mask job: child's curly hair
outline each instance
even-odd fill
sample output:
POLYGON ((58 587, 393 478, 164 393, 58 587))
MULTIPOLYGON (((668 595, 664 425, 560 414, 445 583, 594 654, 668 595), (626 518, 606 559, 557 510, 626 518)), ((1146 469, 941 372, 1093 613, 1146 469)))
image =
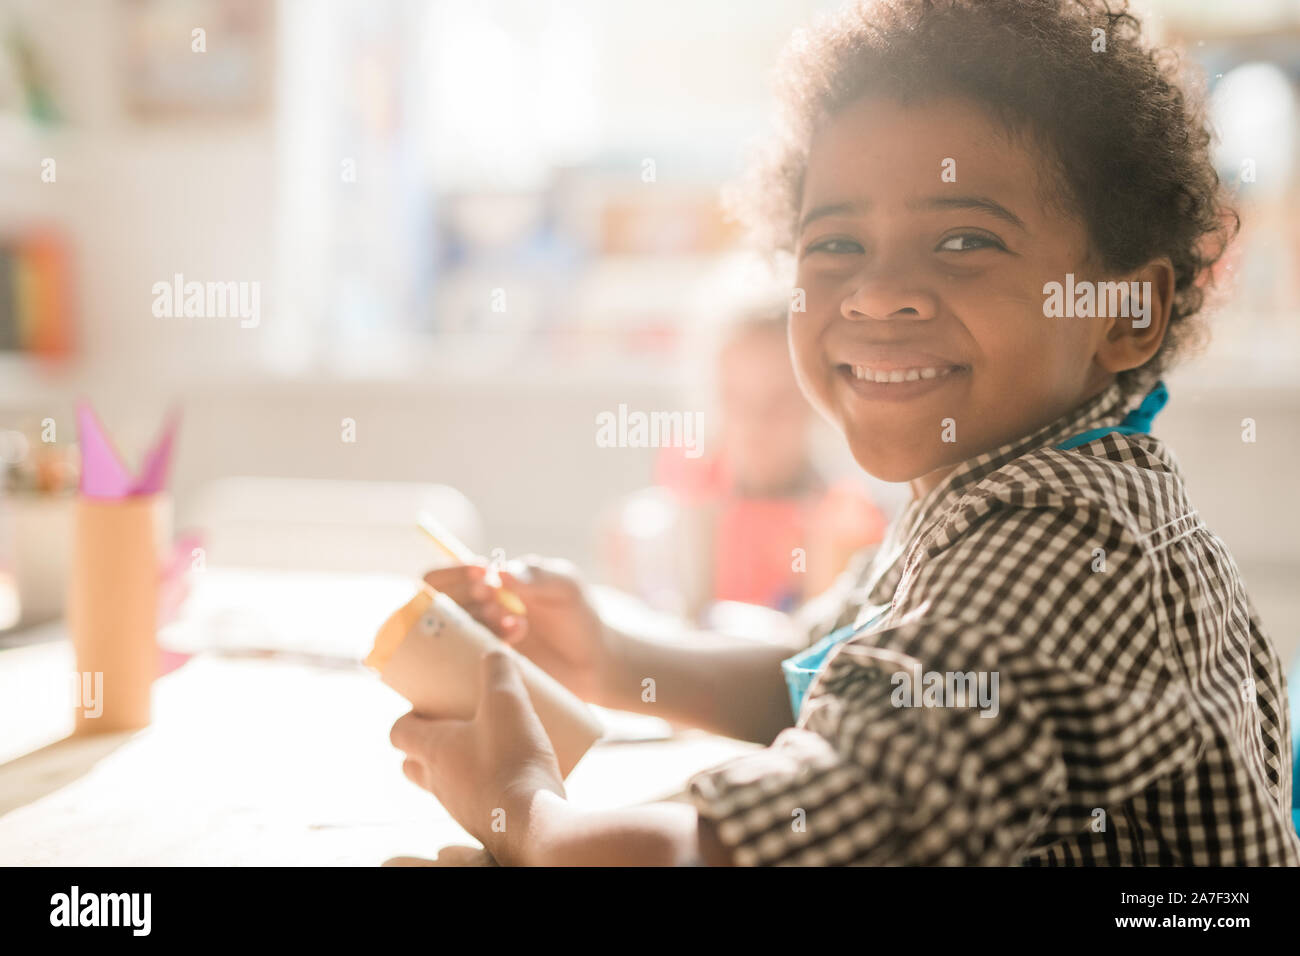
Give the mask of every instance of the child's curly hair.
POLYGON ((1164 254, 1172 260, 1176 284, 1169 327, 1160 350, 1143 368, 1121 374, 1124 381, 1154 378, 1198 331, 1189 320, 1201 309, 1211 270, 1241 226, 1239 216, 1229 205, 1210 155, 1211 138, 1201 97, 1190 97, 1175 53, 1142 45, 1140 23, 1123 0, 871 0, 850 7, 812 31, 795 34, 778 71, 778 98, 783 122, 778 139, 725 198, 728 206, 770 252, 793 251, 809 143, 818 125, 864 95, 883 94, 908 102, 948 93, 977 101, 1008 128, 1043 147, 1055 192, 1043 199, 1087 226, 1092 255, 1107 274, 1122 274, 1164 254))

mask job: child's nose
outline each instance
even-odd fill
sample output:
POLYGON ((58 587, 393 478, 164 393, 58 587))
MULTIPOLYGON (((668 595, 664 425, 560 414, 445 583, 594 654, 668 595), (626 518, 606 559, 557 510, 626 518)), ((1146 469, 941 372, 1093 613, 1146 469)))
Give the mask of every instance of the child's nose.
POLYGON ((874 270, 869 274, 863 274, 855 279, 855 285, 842 301, 841 310, 844 317, 851 320, 876 319, 932 319, 937 315, 938 307, 936 296, 901 272, 894 271, 887 274, 882 270, 874 270))

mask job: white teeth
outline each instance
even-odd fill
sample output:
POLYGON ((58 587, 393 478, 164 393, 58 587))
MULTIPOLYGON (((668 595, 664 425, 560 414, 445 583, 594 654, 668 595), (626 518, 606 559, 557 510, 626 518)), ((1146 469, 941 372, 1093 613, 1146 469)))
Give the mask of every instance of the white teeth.
POLYGON ((930 379, 946 375, 955 370, 950 366, 941 368, 933 367, 902 369, 896 369, 891 371, 877 370, 864 366, 852 366, 853 375, 859 379, 880 384, 890 384, 930 379))

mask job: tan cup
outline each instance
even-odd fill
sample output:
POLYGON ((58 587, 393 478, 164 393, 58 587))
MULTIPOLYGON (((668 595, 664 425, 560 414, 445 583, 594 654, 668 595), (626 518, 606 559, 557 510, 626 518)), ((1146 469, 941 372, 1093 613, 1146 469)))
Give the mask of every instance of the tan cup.
POLYGON ((505 644, 451 599, 422 583, 416 597, 390 616, 377 635, 373 649, 364 662, 379 673, 383 681, 412 703, 415 712, 431 717, 469 719, 477 710, 482 655, 493 649, 502 650, 511 655, 520 670, 532 703, 554 748, 562 775, 567 776, 591 745, 603 735, 603 728, 595 716, 581 700, 531 661, 505 644))
POLYGON ((76 712, 76 733, 110 732, 142 728, 150 723, 152 683, 159 669, 159 652, 156 638, 160 561, 170 533, 170 499, 162 494, 111 500, 79 498, 76 503, 73 552, 68 601, 68 622, 82 685, 103 688, 98 717, 88 707, 79 705, 76 712))

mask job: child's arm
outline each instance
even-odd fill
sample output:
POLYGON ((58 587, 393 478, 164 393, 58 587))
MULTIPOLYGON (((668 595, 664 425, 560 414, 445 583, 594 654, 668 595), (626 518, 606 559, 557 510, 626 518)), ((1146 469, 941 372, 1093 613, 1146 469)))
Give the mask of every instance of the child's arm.
POLYGON ((478 707, 472 719, 432 719, 410 713, 396 721, 389 736, 393 744, 404 753, 403 771, 410 780, 433 793, 454 818, 481 842, 497 861, 506 864, 565 865, 676 865, 715 861, 711 852, 702 858, 699 850, 721 845, 697 836, 696 810, 688 804, 664 803, 601 812, 583 811, 568 803, 555 752, 535 712, 518 667, 508 655, 497 651, 482 658, 478 707))
POLYGON ((496 860, 504 865, 562 866, 673 866, 692 865, 733 866, 729 850, 716 836, 712 822, 698 817, 694 808, 687 804, 666 802, 602 811, 582 811, 551 791, 538 791, 531 803, 529 839, 517 848, 498 847, 496 860))
POLYGON ((696 810, 688 804, 667 802, 602 811, 589 811, 576 808, 561 796, 548 790, 539 790, 523 796, 519 807, 506 809, 508 818, 527 821, 519 840, 502 839, 498 845, 487 847, 497 861, 504 865, 567 866, 676 866, 703 862, 700 856, 696 810))
POLYGON ((615 633, 611 645, 615 659, 607 680, 608 706, 647 714, 743 740, 769 744, 781 730, 792 725, 793 720, 780 662, 794 653, 790 648, 706 631, 692 633, 673 643, 621 630, 615 633))
POLYGON ((508 613, 483 582, 483 568, 468 566, 441 569, 424 576, 427 583, 452 597, 471 614, 585 700, 603 706, 639 712, 741 739, 767 743, 793 722, 779 662, 794 652, 788 647, 708 632, 691 632, 683 622, 683 633, 669 637, 642 631, 625 621, 614 627, 602 620, 590 601, 586 587, 570 564, 539 559, 510 563, 501 573, 502 582, 526 604, 527 614, 522 617, 508 613))

